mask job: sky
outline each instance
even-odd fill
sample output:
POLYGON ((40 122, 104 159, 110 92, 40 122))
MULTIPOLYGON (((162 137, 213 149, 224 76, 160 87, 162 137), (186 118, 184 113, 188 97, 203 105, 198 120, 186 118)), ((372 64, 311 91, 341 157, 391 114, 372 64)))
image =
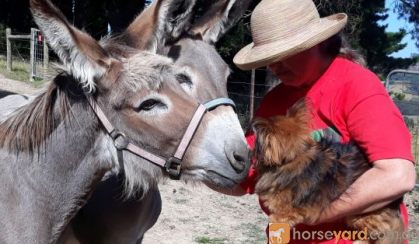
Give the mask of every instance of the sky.
MULTIPOLYGON (((389 32, 393 32, 397 31, 401 28, 403 28, 407 30, 408 31, 412 29, 412 25, 408 22, 403 19, 398 19, 397 17, 397 13, 393 13, 394 4, 394 0, 385 0, 385 7, 390 10, 388 12, 389 16, 385 22, 384 20, 384 24, 388 24, 388 26, 386 30, 389 32)), ((414 40, 411 39, 411 35, 406 35, 402 42, 403 43, 407 43, 408 45, 402 50, 391 55, 391 56, 396 57, 401 57, 405 58, 407 57, 411 57, 412 54, 419 54, 419 49, 415 45, 414 40)))

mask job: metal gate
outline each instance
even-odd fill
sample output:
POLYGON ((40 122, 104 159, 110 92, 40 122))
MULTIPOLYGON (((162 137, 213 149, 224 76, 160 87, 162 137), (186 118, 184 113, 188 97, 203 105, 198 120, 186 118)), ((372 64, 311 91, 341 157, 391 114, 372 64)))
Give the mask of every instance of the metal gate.
POLYGON ((44 37, 40 30, 36 29, 32 28, 34 29, 31 29, 31 80, 38 79, 44 79, 46 76, 48 65, 49 60, 48 51, 48 47, 44 37))
MULTIPOLYGON (((414 71, 397 69, 390 72, 387 77, 386 83, 386 87, 393 99, 403 115, 406 123, 412 135, 412 151, 417 162, 419 159, 419 71, 414 71)), ((417 189, 419 186, 417 184, 417 189)))

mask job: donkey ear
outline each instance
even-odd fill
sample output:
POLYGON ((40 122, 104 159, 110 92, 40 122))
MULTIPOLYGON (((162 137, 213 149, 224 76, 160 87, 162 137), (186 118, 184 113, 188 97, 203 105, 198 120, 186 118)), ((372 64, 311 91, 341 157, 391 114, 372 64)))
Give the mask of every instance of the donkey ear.
POLYGON ((127 44, 138 49, 148 50, 155 52, 162 49, 167 41, 175 40, 190 27, 190 21, 193 16, 193 9, 197 0, 155 0, 152 5, 143 11, 128 27, 124 34, 124 38, 126 38, 127 44))
POLYGON ((48 42, 52 48, 57 54, 67 69, 69 73, 91 92, 95 89, 95 79, 103 76, 111 64, 111 59, 105 50, 100 46, 98 42, 89 35, 81 31, 70 25, 63 14, 48 0, 30 0, 30 7, 36 23, 45 35, 48 42))
POLYGON ((248 8, 252 0, 218 0, 211 4, 210 7, 201 18, 199 18, 192 28, 191 33, 195 35, 201 35, 203 40, 208 43, 214 44, 232 27, 239 21, 245 12, 248 8))

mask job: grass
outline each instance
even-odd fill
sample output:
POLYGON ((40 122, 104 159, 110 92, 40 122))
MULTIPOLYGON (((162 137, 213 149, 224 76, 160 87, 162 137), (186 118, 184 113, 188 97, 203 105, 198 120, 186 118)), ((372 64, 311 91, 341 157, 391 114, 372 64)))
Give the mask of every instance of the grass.
MULTIPOLYGON (((246 223, 248 224, 243 224, 240 229, 236 231, 237 235, 238 236, 235 237, 240 239, 240 243, 250 243, 248 244, 266 243, 266 238, 264 229, 259 226, 256 224, 250 223, 246 223)), ((200 244, 213 244, 236 243, 237 241, 238 240, 234 241, 235 238, 231 239, 223 237, 215 237, 203 236, 199 236, 194 239, 194 242, 200 244)), ((264 218, 263 221, 265 222, 264 218)))
POLYGON ((185 204, 189 201, 186 199, 176 199, 173 201, 177 204, 185 204))
POLYGON ((22 61, 16 58, 15 57, 12 61, 12 71, 7 71, 7 68, 6 57, 2 55, 0 55, 0 74, 3 74, 6 78, 10 79, 24 82, 29 83, 33 86, 37 88, 42 86, 45 82, 43 79, 35 78, 35 80, 34 81, 30 81, 29 77, 30 67, 29 63, 27 62, 22 61))
POLYGON ((201 244, 219 244, 224 243, 228 240, 225 238, 211 238, 206 236, 203 236, 195 238, 195 242, 201 244))
MULTIPOLYGON (((247 236, 248 240, 247 238, 246 243, 262 243, 266 242, 266 237, 265 230, 259 226, 261 226, 262 225, 257 225, 252 223, 248 223, 243 225, 244 235, 247 236)), ((265 222, 264 218, 262 221, 265 222)))
POLYGON ((7 78, 20 81, 29 82, 29 64, 24 62, 20 61, 13 60, 12 65, 12 70, 11 72, 7 71, 6 57, 4 56, 0 56, 0 73, 1 73, 7 78))

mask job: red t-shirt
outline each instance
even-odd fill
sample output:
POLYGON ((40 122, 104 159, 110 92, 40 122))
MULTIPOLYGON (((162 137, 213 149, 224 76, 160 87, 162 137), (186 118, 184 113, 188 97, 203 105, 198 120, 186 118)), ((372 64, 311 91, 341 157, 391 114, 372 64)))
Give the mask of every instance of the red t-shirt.
MULTIPOLYGON (((323 129, 330 127, 340 133, 342 142, 355 141, 365 153, 370 162, 382 159, 400 158, 409 160, 413 162, 413 157, 411 151, 411 136, 398 109, 392 101, 385 88, 381 83, 377 76, 365 68, 346 59, 337 57, 319 79, 308 88, 297 88, 280 84, 268 93, 264 98, 255 116, 264 117, 269 117, 277 115, 285 115, 288 108, 303 97, 309 100, 313 111, 313 119, 311 123, 312 130, 323 129)), ((295 228, 302 232, 306 230, 337 230, 348 230, 341 220, 340 222, 324 224, 316 226, 299 225, 295 228)), ((242 185, 246 192, 253 193, 256 179, 256 171, 251 167, 248 178, 242 185)), ((253 134, 247 134, 248 145, 253 148, 255 139, 253 134)), ((402 205, 401 210, 407 227, 408 217, 406 207, 402 205)), ((291 243, 336 243, 333 241, 321 241, 303 242, 291 241, 291 243)), ((337 243, 353 243, 341 240, 337 243)), ((261 203, 262 207, 267 214, 267 210, 261 203)))

